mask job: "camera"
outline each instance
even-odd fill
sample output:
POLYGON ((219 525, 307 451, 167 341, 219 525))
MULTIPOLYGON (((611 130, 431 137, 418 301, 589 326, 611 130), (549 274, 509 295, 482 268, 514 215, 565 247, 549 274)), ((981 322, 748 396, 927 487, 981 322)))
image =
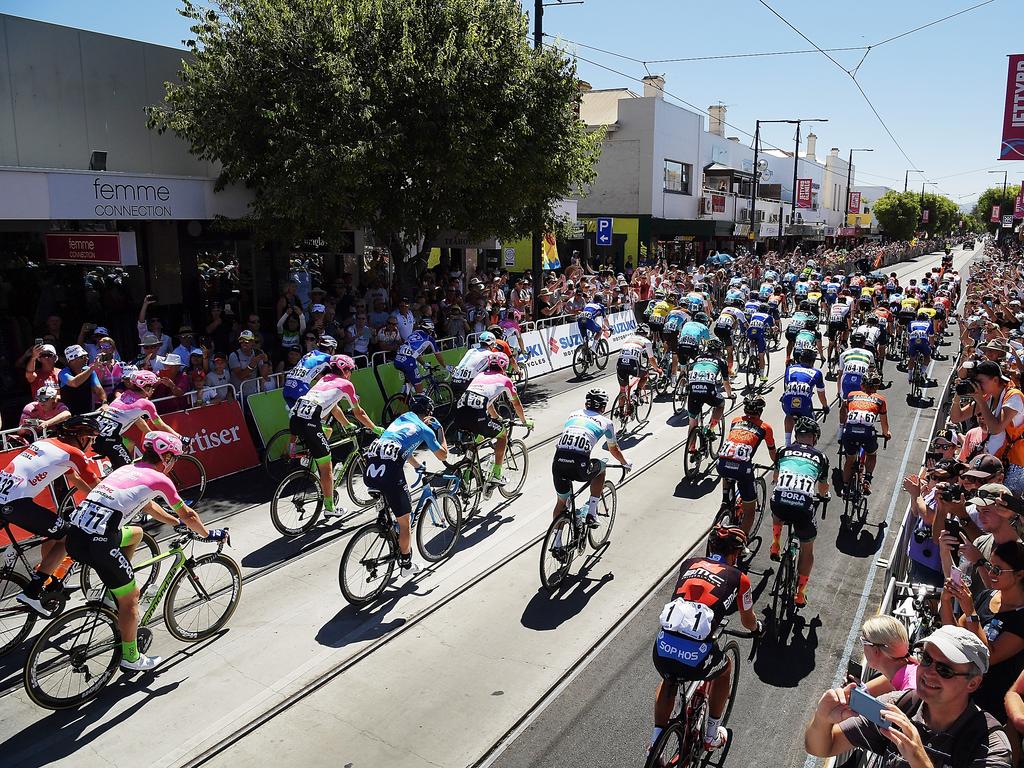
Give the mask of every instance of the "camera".
POLYGON ((914 540, 919 544, 923 544, 931 539, 933 534, 931 527, 927 526, 922 526, 915 529, 913 533, 914 540))
MULTIPOLYGON (((949 502, 958 501, 962 499, 964 495, 964 490, 959 484, 947 483, 943 483, 940 492, 940 498, 945 501, 949 502)), ((959 523, 958 518, 955 522, 959 523)))
POLYGON ((975 390, 974 387, 974 381, 972 378, 964 379, 957 378, 955 382, 955 393, 960 396, 967 396, 973 394, 975 390))
POLYGON ((948 534, 959 540, 962 528, 961 522, 959 518, 954 516, 946 516, 944 531, 948 534))

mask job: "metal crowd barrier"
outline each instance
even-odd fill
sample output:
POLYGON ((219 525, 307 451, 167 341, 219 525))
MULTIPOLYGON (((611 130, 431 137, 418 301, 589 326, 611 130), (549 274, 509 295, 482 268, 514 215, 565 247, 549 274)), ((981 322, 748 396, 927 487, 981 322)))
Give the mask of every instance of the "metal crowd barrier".
POLYGON ((0 450, 10 450, 23 447, 25 441, 32 442, 38 439, 41 435, 34 427, 26 426, 19 426, 5 430, 0 431, 0 450), (24 435, 26 432, 30 434, 30 437, 24 435))

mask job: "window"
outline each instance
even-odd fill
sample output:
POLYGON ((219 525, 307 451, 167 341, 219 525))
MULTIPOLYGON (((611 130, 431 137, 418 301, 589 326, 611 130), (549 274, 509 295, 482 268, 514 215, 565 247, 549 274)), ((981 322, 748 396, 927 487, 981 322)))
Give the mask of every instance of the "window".
POLYGON ((688 164, 666 159, 664 162, 664 191, 685 194, 690 194, 690 182, 692 167, 688 164))

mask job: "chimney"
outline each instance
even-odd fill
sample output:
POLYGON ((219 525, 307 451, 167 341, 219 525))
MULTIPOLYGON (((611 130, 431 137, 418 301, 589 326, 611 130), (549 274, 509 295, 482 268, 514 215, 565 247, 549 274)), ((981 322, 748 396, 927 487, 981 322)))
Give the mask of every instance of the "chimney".
POLYGON ((582 94, 592 91, 592 85, 587 81, 581 79, 577 79, 577 84, 579 92, 582 94))
POLYGON ((837 158, 839 157, 839 148, 834 147, 830 149, 830 157, 837 158))
POLYGON ((816 158, 816 142, 817 136, 812 131, 807 136, 806 159, 814 161, 816 158))
POLYGON ((642 78, 644 89, 644 97, 663 98, 663 91, 665 83, 665 77, 658 75, 649 75, 642 78))
POLYGON ((727 139, 734 142, 738 143, 740 142, 740 138, 736 136, 728 136, 727 139))
POLYGON ((726 105, 719 103, 708 107, 709 123, 709 133, 724 137, 725 118, 727 110, 726 105))

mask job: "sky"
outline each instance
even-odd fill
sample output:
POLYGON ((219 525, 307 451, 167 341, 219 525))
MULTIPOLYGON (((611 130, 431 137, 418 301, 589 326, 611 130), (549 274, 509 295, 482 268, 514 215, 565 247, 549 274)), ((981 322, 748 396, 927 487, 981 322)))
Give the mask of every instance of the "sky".
MULTIPOLYGON (((736 135, 749 145, 756 119, 828 118, 828 122, 809 124, 817 135, 819 160, 836 146, 844 158, 851 147, 874 150, 854 155, 858 184, 902 188, 906 168, 924 171, 910 174, 910 188, 920 190, 923 181, 935 182, 927 188, 947 195, 960 204, 970 203, 988 186, 1002 185, 1002 175, 986 172, 1008 170, 1011 185, 1024 179, 1024 162, 998 162, 1008 54, 1024 52, 1024 38, 1020 34, 1019 0, 825 0, 631 0, 586 0, 582 3, 546 7, 543 19, 548 44, 558 41, 578 57, 578 74, 595 88, 629 87, 642 93, 640 78, 649 72, 666 77, 666 99, 702 110, 719 101, 728 106, 726 135, 736 135), (788 51, 808 50, 812 53, 653 63, 658 60, 788 51), (888 43, 882 41, 981 3, 985 5, 888 43), (859 48, 828 53, 835 62, 813 48, 859 48), (858 84, 882 119, 873 113, 858 84), (858 67, 855 81, 846 73, 858 67)), ((176 47, 189 35, 188 24, 177 14, 178 0, 0 0, 0 12, 176 47)), ((763 141, 788 150, 794 145, 793 126, 771 125, 762 128, 763 141)), ((523 0, 524 8, 532 12, 533 0, 523 0)))

